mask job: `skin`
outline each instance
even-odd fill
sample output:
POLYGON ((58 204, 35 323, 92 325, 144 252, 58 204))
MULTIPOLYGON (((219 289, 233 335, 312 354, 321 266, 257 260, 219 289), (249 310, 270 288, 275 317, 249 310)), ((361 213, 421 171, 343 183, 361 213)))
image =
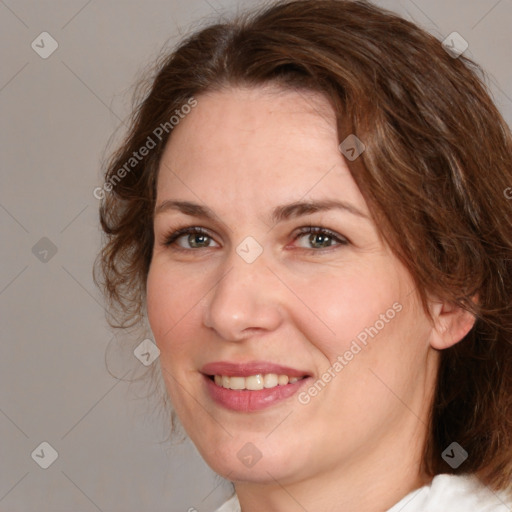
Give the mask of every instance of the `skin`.
POLYGON ((432 298, 433 322, 425 314, 409 273, 380 238, 366 204, 338 147, 334 113, 326 99, 317 93, 266 88, 228 89, 199 96, 197 107, 174 128, 160 165, 154 225, 155 245, 147 283, 147 306, 149 321, 159 349, 162 373, 174 407, 191 440, 214 471, 234 482, 243 512, 270 511, 346 511, 373 512, 386 510, 411 491, 430 480, 419 470, 441 349, 460 341, 474 323, 466 313, 432 298), (374 324, 396 302, 403 307, 308 404, 300 404, 296 395, 262 411, 246 413, 227 410, 210 399, 199 371, 208 362, 264 360, 300 369, 318 379, 349 347, 359 333, 374 324), (272 222, 270 216, 275 207, 297 201, 327 200, 342 200, 363 213, 362 217, 337 208, 272 222), (192 202, 209 208, 216 214, 211 220, 160 206, 168 200, 192 202), (248 235, 262 246, 263 252, 253 263, 247 263, 235 250, 248 235), (210 238, 183 235, 174 245, 165 246, 166 237, 177 228, 203 226, 210 238), (249 441, 263 456, 253 467, 246 467, 236 454, 249 441), (297 232, 306 225, 325 227, 349 244, 297 232))

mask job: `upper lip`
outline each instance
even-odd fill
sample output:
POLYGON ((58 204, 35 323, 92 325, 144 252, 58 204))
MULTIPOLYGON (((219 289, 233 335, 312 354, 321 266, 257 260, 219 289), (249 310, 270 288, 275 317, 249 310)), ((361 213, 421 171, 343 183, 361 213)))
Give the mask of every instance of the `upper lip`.
POLYGON ((298 377, 309 376, 309 372, 265 361, 254 361, 242 363, 235 363, 227 361, 220 361, 206 364, 202 367, 201 372, 206 375, 242 376, 246 377, 259 374, 271 374, 286 375, 292 377, 298 377))

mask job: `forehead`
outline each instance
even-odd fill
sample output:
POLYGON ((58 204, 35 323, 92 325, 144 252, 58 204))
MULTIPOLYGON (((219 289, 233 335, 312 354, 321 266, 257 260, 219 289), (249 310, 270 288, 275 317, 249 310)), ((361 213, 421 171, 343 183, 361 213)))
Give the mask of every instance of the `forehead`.
POLYGON ((169 196, 186 196, 189 200, 194 195, 204 201, 213 194, 221 197, 234 199, 235 195, 249 202, 259 196, 261 200, 280 202, 284 199, 297 200, 307 195, 323 196, 330 191, 333 198, 337 195, 349 196, 363 207, 363 202, 339 149, 335 114, 328 100, 321 94, 308 91, 285 90, 274 87, 260 88, 232 88, 197 96, 197 105, 173 130, 161 161, 158 184, 158 197, 165 199, 169 196))

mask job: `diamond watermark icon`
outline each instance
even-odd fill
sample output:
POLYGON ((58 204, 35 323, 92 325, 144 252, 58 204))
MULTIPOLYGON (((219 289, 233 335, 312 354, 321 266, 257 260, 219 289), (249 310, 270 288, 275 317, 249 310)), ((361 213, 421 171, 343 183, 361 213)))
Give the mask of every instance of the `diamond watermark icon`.
POLYGON ((32 252, 42 263, 46 263, 51 260, 57 252, 57 247, 51 240, 46 237, 42 237, 32 248, 32 252))
POLYGON ((49 33, 44 31, 40 34, 32 41, 31 46, 32 48, 41 58, 46 59, 50 57, 58 47, 58 43, 49 33))
POLYGON ((351 134, 343 140, 339 145, 339 149, 346 158, 350 161, 354 161, 364 152, 366 148, 363 142, 354 134, 351 134))
POLYGON ((149 339, 145 339, 135 348, 134 353, 135 357, 145 366, 149 366, 160 356, 160 351, 158 347, 149 339))
POLYGON ((442 456, 443 460, 454 469, 456 469, 468 458, 468 454, 461 445, 456 442, 453 442, 443 451, 442 456))
POLYGON ((252 263, 261 255, 263 251, 263 247, 252 237, 248 236, 237 246, 236 251, 238 255, 248 263, 252 263))
POLYGON ((48 469, 58 457, 58 453, 48 442, 44 441, 45 442, 40 443, 31 454, 32 459, 43 469, 48 469))
POLYGON ((248 442, 237 452, 237 456, 242 463, 249 468, 252 468, 262 457, 262 453, 252 442, 248 442))
POLYGON ((458 58, 461 54, 465 52, 469 46, 468 42, 457 32, 452 32, 442 41, 442 46, 447 53, 453 58, 458 58))

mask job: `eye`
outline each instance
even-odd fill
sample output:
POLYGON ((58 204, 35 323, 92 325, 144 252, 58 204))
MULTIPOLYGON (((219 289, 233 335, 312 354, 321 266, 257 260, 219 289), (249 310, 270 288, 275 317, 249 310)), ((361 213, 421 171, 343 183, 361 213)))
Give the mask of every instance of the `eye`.
POLYGON ((299 247, 304 248, 302 249, 316 250, 324 249, 339 245, 348 245, 348 240, 342 236, 328 229, 317 226, 308 226, 301 229, 295 237, 295 239, 300 241, 299 247))
MULTIPOLYGON (((171 232, 164 240, 163 245, 169 247, 173 246, 174 249, 186 251, 218 247, 218 245, 208 231, 203 228, 195 226, 178 229, 171 232)), ((344 237, 328 229, 318 226, 307 226, 300 229, 298 233, 294 236, 294 242, 299 241, 298 246, 303 249, 317 252, 322 249, 326 249, 338 246, 348 245, 348 240, 344 237)))
POLYGON ((216 243, 206 230, 196 226, 176 230, 166 237, 164 243, 165 246, 176 246, 177 249, 188 250, 201 249, 213 247, 212 243, 216 243))

